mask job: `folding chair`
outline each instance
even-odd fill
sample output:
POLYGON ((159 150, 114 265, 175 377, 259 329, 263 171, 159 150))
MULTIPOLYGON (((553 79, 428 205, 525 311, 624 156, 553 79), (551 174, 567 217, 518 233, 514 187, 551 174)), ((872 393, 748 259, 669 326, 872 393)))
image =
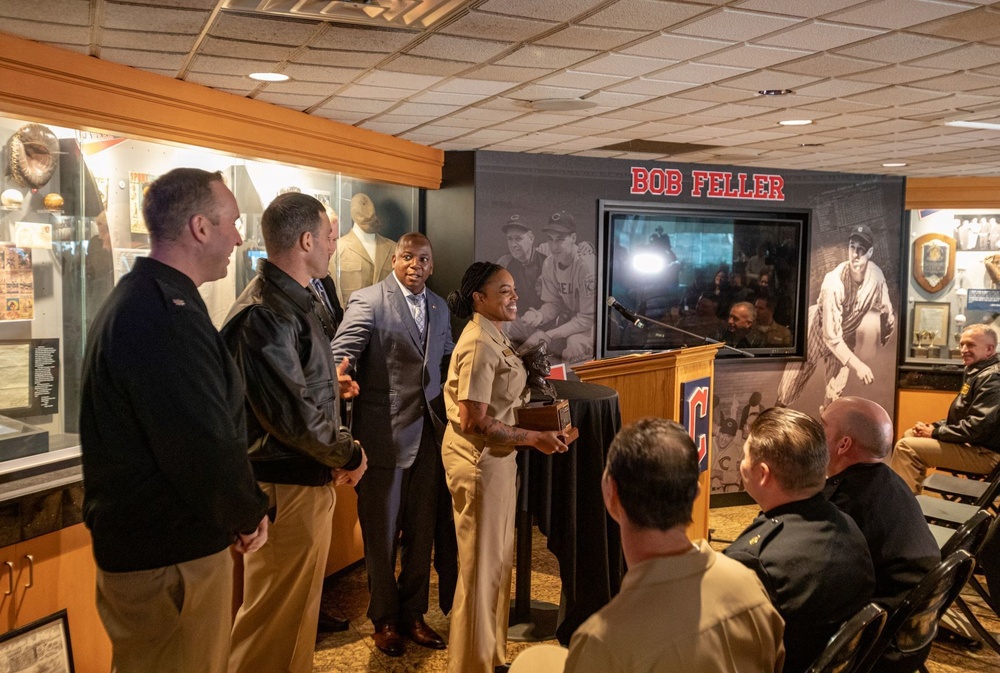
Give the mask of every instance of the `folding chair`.
POLYGON ((953 602, 972 573, 974 562, 971 555, 962 549, 950 555, 933 568, 889 616, 882 632, 871 649, 853 673, 866 673, 873 670, 877 663, 879 672, 900 671, 912 671, 922 666, 937 631, 938 622, 941 616, 953 602), (880 661, 890 649, 891 660, 880 661))
MULTIPOLYGON (((918 494, 916 498, 925 517, 930 522, 950 528, 957 528, 970 519, 981 509, 996 511, 995 502, 1000 494, 1000 471, 991 482, 981 482, 986 485, 979 496, 967 503, 944 498, 918 494)), ((966 479, 958 479, 958 481, 973 481, 966 479)))
POLYGON ((973 505, 985 492, 991 483, 1000 479, 1000 463, 998 463, 988 475, 979 475, 963 473, 935 472, 927 476, 923 486, 923 490, 938 493, 942 498, 973 505))
POLYGON ((887 617, 885 610, 873 602, 863 608, 853 617, 843 624, 817 659, 805 673, 850 673, 873 645, 881 632, 887 617))

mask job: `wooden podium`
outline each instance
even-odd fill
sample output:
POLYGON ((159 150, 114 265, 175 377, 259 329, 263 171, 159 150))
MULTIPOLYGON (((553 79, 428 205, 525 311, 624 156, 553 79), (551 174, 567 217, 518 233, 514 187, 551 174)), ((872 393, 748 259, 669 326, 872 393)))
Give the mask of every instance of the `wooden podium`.
POLYGON ((666 418, 682 423, 683 408, 687 403, 682 392, 687 384, 706 379, 709 383, 706 414, 707 418, 705 437, 708 470, 702 472, 699 480, 700 493, 694 504, 692 525, 688 528, 688 536, 693 539, 707 538, 710 488, 710 473, 712 462, 712 426, 714 383, 714 364, 716 352, 721 348, 722 344, 710 344, 651 354, 638 354, 588 362, 573 367, 574 372, 584 381, 608 386, 618 391, 623 426, 647 416, 666 418))

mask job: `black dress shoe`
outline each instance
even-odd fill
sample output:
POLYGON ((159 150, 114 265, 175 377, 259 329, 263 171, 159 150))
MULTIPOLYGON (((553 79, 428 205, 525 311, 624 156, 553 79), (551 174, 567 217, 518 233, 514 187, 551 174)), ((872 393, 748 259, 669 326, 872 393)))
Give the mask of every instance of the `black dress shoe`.
POLYGON ((327 633, 342 632, 349 629, 349 621, 327 614, 321 612, 319 616, 318 629, 319 633, 327 633))
POLYGON ((399 632, 395 623, 387 622, 376 626, 374 637, 374 641, 378 649, 390 657, 399 657, 403 655, 404 651, 404 642, 403 638, 399 632))
POLYGON ((421 616, 412 620, 407 624, 409 637, 415 643, 424 647, 437 650, 445 649, 447 645, 443 638, 433 629, 425 623, 421 616))

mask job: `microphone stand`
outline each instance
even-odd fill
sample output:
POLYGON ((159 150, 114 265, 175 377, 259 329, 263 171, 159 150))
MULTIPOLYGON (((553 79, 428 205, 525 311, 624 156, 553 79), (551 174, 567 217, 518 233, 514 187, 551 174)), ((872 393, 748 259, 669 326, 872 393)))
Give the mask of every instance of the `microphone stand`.
MULTIPOLYGON (((683 329, 651 318, 641 314, 635 313, 636 320, 630 320, 628 316, 620 312, 627 320, 641 329, 645 329, 646 324, 652 324, 693 338, 706 344, 720 344, 726 349, 736 352, 745 357, 753 358, 756 355, 745 350, 731 346, 722 341, 717 340, 709 337, 700 335, 683 329)), ((616 309, 620 304, 616 303, 610 307, 616 309)))

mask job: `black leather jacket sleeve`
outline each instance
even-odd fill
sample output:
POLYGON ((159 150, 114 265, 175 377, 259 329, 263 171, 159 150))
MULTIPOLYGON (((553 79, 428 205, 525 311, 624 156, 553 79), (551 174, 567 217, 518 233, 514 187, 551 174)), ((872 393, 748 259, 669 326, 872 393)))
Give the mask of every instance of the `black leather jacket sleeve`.
POLYGON ((282 452, 276 447, 267 445, 277 441, 285 449, 302 454, 329 468, 355 467, 361 456, 349 431, 340 424, 337 384, 333 379, 329 346, 313 349, 309 337, 303 338, 301 321, 258 305, 247 308, 239 333, 235 355, 245 377, 248 403, 251 411, 268 436, 258 448, 262 455, 257 456, 251 446, 251 458, 278 458, 282 452))

